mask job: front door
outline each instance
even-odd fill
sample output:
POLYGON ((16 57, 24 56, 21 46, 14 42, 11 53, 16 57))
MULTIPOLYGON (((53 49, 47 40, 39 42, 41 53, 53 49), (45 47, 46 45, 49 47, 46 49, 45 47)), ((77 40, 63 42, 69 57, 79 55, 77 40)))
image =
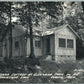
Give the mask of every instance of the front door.
POLYGON ((50 38, 48 36, 46 39, 46 54, 49 55, 50 53, 50 38))

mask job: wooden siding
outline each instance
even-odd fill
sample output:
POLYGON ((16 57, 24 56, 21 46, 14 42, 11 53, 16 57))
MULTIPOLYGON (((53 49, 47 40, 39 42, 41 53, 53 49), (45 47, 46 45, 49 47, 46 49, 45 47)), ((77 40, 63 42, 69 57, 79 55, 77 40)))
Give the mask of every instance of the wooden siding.
POLYGON ((30 38, 28 38, 27 41, 27 56, 31 55, 30 54, 30 38))
POLYGON ((56 36, 52 35, 50 37, 50 52, 53 57, 55 54, 55 37, 56 36))
MULTIPOLYGON (((41 56, 42 56, 42 41, 41 44, 41 48, 36 47, 35 44, 35 40, 37 40, 37 39, 41 41, 43 40, 39 37, 34 37, 33 41, 34 49, 34 53, 36 57, 41 56)), ((31 55, 30 54, 30 38, 28 38, 27 41, 27 56, 31 55)))
MULTIPOLYGON (((18 37, 13 37, 12 49, 12 53, 13 57, 22 56, 29 56, 30 54, 30 39, 28 36, 27 41, 24 39, 24 36, 20 36, 18 37), (16 50, 15 45, 16 40, 19 44, 19 46, 16 50)), ((5 56, 9 57, 9 39, 5 39, 3 42, 2 51, 2 57, 6 57, 5 56), (6 45, 6 46, 5 47, 5 45, 6 45)), ((41 48, 35 47, 35 42, 36 38, 35 36, 33 41, 34 47, 34 53, 36 57, 41 56, 42 56, 42 41, 41 43, 41 48)), ((42 40, 40 37, 41 42, 42 40)))
POLYGON ((23 37, 21 36, 22 37, 17 37, 13 38, 13 43, 12 44, 13 48, 12 46, 13 49, 12 50, 13 56, 26 56, 26 40, 24 39, 24 35, 23 37), (19 46, 17 47, 19 48, 15 48, 15 42, 17 41, 19 46))
MULTIPOLYGON (((76 38, 75 35, 68 28, 64 28, 64 30, 62 30, 59 32, 55 34, 55 59, 56 59, 56 61, 59 61, 59 60, 62 61, 62 60, 76 60, 76 38), (67 39, 72 39, 74 43, 74 48, 61 48, 59 47, 59 38, 63 38, 67 40, 67 39)), ((66 44, 66 45, 68 45, 66 44)), ((66 42, 67 43, 67 42, 66 42)))
POLYGON ((42 41, 41 37, 34 37, 34 41, 33 39, 34 43, 34 52, 36 57, 41 56, 42 56, 42 41), (35 41, 38 40, 41 42, 40 47, 36 47, 35 45, 35 41))

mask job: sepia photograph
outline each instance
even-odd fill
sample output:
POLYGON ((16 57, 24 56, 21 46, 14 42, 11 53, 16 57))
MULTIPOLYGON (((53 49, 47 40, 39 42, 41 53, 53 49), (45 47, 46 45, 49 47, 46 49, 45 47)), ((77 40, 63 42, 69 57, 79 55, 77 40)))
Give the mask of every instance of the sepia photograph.
POLYGON ((84 83, 84 2, 82 1, 31 1, 33 2, 27 1, 0 1, 0 83, 84 83))

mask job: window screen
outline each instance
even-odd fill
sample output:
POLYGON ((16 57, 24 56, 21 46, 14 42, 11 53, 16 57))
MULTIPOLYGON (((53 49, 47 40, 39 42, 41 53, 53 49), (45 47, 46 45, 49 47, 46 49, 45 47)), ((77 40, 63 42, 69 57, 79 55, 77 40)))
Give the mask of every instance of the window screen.
POLYGON ((69 39, 67 39, 67 48, 73 48, 73 40, 69 39))
POLYGON ((66 45, 66 40, 62 38, 59 38, 59 47, 64 47, 65 49, 66 45))
POLYGON ((41 48, 41 41, 36 40, 35 43, 35 47, 41 48))

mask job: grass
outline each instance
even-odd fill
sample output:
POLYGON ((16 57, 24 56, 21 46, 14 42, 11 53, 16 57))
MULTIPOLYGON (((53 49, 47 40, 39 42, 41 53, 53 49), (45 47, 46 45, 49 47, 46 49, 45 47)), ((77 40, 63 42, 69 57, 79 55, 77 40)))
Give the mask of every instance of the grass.
MULTIPOLYGON (((84 59, 80 60, 78 60, 74 63, 75 62, 68 62, 68 61, 61 63, 60 64, 55 62, 51 61, 40 60, 40 65, 41 69, 36 70, 35 68, 33 69, 37 71, 34 72, 38 73, 38 71, 39 71, 44 74, 48 73, 46 74, 53 73, 51 74, 59 73, 63 73, 64 77, 65 76, 68 74, 72 74, 70 75, 74 74, 74 70, 77 69, 84 69, 84 59)), ((29 79, 19 79, 15 80, 9 79, 0 79, 0 82, 3 82, 1 83, 6 82, 14 82, 12 83, 17 82, 19 83, 20 82, 26 81, 24 82, 33 83, 62 83, 66 81, 65 80, 65 79, 57 79, 55 78, 56 79, 51 79, 51 76, 45 76, 47 77, 43 76, 39 76, 35 77, 36 76, 30 76, 29 79)), ((73 80, 74 79, 66 79, 67 80, 66 82, 69 83, 83 83, 84 81, 84 73, 83 72, 79 72, 81 73, 73 80)), ((0 68, 1 70, 4 70, 4 74, 6 69, 7 72, 7 67, 5 68, 6 65, 2 62, 1 64, 0 62, 0 68), (2 67, 2 66, 3 64, 5 66, 2 67), (2 69, 1 68, 1 67, 3 68, 2 69)), ((27 71, 23 70, 25 68, 22 68, 21 72, 20 70, 20 73, 24 73, 22 72, 27 73, 25 72, 27 71)), ((21 66, 20 62, 18 62, 16 63, 17 67, 15 68, 19 67, 19 64, 21 66)))
POLYGON ((48 73, 55 73, 59 72, 64 73, 67 71, 69 73, 71 73, 76 67, 76 63, 66 62, 65 64, 64 62, 60 64, 59 64, 55 62, 45 61, 41 61, 41 66, 44 71, 48 73))

